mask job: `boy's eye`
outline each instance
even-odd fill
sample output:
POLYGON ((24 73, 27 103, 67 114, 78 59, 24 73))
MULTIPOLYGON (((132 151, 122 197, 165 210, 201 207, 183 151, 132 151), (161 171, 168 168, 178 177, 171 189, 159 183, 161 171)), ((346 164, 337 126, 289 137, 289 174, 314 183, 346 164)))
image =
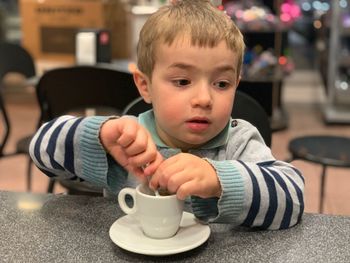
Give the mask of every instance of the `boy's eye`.
POLYGON ((172 81, 174 82, 176 86, 185 86, 190 84, 190 81, 186 79, 180 79, 172 81))
POLYGON ((219 81, 213 84, 215 85, 215 86, 220 89, 224 89, 229 87, 230 83, 227 81, 219 81))

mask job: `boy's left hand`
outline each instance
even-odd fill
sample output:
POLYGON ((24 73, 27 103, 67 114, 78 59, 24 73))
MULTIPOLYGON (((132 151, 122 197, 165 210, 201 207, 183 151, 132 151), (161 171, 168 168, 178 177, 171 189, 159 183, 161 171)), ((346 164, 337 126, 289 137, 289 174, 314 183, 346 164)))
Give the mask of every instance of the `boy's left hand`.
POLYGON ((182 200, 191 195, 203 198, 216 197, 221 197, 221 185, 215 170, 208 162, 201 158, 191 154, 185 153, 180 153, 165 160, 161 163, 150 181, 150 187, 154 189, 160 188, 164 188, 172 193, 176 193, 178 198, 182 200))

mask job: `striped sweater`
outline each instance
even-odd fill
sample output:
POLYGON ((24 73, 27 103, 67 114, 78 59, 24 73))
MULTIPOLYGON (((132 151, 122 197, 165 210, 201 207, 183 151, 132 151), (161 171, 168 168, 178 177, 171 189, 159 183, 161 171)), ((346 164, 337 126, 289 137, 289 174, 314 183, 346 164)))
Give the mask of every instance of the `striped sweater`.
MULTIPOLYGON (((211 163, 216 170, 222 187, 222 194, 220 198, 212 198, 204 199, 194 196, 190 197, 191 208, 196 217, 206 222, 223 223, 265 229, 285 229, 298 223, 301 219, 304 208, 303 192, 304 188, 304 180, 300 172, 290 164, 275 159, 256 128, 244 120, 237 120, 230 122, 221 133, 199 149, 190 150, 189 153, 204 158, 211 163)), ((42 126, 33 138, 30 147, 30 153, 33 160, 40 169, 49 176, 53 176, 72 180, 87 181, 116 193, 125 186, 135 185, 135 180, 133 176, 128 174, 123 168, 104 151, 99 139, 99 129, 109 117, 92 117, 78 118, 70 116, 63 116, 42 126)), ((138 118, 139 123, 148 129, 160 153, 165 159, 182 151, 170 148, 162 142, 156 132, 153 111, 142 113, 138 118)))

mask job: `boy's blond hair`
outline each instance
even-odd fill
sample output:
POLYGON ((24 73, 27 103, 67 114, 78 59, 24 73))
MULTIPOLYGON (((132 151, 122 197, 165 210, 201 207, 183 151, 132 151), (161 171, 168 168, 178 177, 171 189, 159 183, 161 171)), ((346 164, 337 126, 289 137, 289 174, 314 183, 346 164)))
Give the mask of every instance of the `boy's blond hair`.
POLYGON ((190 35, 193 46, 206 47, 214 47, 224 40, 229 48, 236 53, 238 58, 237 65, 238 76, 242 65, 244 49, 244 43, 242 34, 230 18, 223 12, 214 7, 209 0, 178 0, 171 4, 163 6, 147 20, 141 31, 137 48, 138 64, 138 69, 151 78, 155 62, 156 56, 155 52, 159 43, 163 43, 171 45, 176 38, 180 36, 185 36, 190 35))

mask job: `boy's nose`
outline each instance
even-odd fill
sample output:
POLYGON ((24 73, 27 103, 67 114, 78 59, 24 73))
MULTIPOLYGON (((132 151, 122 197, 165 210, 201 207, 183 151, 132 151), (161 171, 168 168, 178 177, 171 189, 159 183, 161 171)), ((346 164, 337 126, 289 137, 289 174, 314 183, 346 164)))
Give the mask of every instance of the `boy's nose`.
POLYGON ((206 108, 211 108, 212 104, 212 96, 210 88, 210 86, 206 84, 203 84, 199 86, 198 87, 195 91, 192 102, 193 106, 198 106, 206 108))

